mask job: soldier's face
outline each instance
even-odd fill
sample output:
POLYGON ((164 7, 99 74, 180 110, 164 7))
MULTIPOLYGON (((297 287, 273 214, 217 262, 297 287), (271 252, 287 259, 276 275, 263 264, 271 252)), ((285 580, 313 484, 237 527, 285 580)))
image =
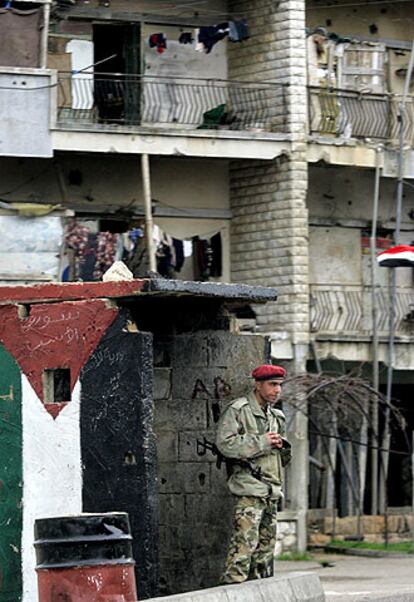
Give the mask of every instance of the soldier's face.
POLYGON ((262 400, 267 403, 274 404, 281 394, 283 379, 271 379, 273 380, 259 381, 256 382, 256 391, 262 400))

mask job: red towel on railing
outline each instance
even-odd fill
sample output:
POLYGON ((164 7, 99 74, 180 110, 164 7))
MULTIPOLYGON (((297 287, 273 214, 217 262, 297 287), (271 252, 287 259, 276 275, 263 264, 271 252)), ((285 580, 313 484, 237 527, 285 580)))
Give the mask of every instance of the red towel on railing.
POLYGON ((382 267, 414 267, 414 246, 402 245, 398 245, 380 253, 377 257, 378 264, 382 267))

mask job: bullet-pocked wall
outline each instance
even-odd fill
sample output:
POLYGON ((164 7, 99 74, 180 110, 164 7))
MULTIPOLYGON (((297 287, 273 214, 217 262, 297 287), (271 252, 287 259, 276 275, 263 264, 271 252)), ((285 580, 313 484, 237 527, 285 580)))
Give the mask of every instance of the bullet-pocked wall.
POLYGON ((329 4, 321 0, 306 2, 306 24, 310 29, 320 26, 325 27, 330 31, 343 36, 358 35, 374 40, 381 39, 392 39, 410 42, 413 36, 414 22, 414 2, 397 2, 386 4, 374 2, 366 2, 359 6, 353 2, 333 2, 329 4))
MULTIPOLYGON (((321 360, 332 356, 341 361, 372 362, 372 349, 371 340, 373 329, 372 302, 372 289, 373 267, 376 283, 376 316, 379 339, 379 361, 388 363, 389 311, 389 282, 390 270, 372 263, 370 243, 374 205, 375 169, 316 164, 309 167, 309 189, 308 194, 310 267, 309 278, 311 297, 310 323, 313 335, 317 341, 317 352, 321 360)), ((396 379, 400 370, 413 370, 414 364, 410 341, 413 331, 410 317, 411 307, 414 299, 412 271, 408 269, 396 269, 397 298, 395 320, 397 337, 394 366, 396 379)), ((381 177, 379 183, 379 193, 376 250, 377 254, 392 246, 396 222, 396 182, 394 178, 381 177)), ((414 240, 414 191, 409 187, 404 187, 401 220, 400 243, 411 245, 414 240)))
MULTIPOLYGON (((309 172, 308 204, 310 228, 310 284, 336 284, 353 285, 370 284, 371 268, 369 242, 374 204, 375 170, 325 165, 310 165, 309 172)), ((395 227, 395 208, 396 181, 391 178, 380 178, 377 233, 379 245, 389 239, 390 245, 395 227)), ((404 245, 413 243, 414 215, 414 191, 409 187, 405 187, 403 198, 403 209, 401 217, 401 241, 404 245)), ((396 270, 397 285, 412 289, 412 276, 409 270, 396 270)), ((378 283, 388 287, 388 271, 380 268, 377 275, 378 283)), ((386 247, 378 246, 378 253, 386 247)))

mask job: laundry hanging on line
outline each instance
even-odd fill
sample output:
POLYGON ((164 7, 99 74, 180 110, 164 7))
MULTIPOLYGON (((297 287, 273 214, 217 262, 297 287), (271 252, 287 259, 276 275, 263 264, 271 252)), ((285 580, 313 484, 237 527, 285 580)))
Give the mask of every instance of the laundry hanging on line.
POLYGON ((100 232, 94 233, 87 227, 74 220, 67 227, 65 235, 65 248, 71 250, 73 254, 73 263, 71 270, 71 280, 92 281, 100 280, 107 269, 114 263, 116 255, 119 235, 109 232, 100 232))
POLYGON ((194 40, 193 35, 191 32, 182 32, 180 35, 179 40, 178 40, 180 44, 184 44, 184 45, 188 44, 192 44, 194 40))
POLYGON ((243 18, 243 19, 231 21, 229 23, 229 40, 233 42, 241 42, 249 38, 249 30, 248 26, 247 19, 243 18))
POLYGON ((150 48, 155 48, 158 53, 161 54, 167 49, 167 39, 165 35, 161 32, 157 33, 155 33, 150 35, 148 42, 150 48))
MULTIPOLYGON (((195 30, 193 38, 193 32, 182 32, 179 37, 178 42, 185 45, 192 45, 195 37, 196 43, 196 50, 210 55, 213 48, 216 44, 227 36, 231 42, 241 42, 249 38, 249 31, 247 19, 242 19, 225 22, 209 26, 203 26, 195 30)), ((167 38, 165 33, 159 32, 150 35, 148 39, 149 48, 155 48, 158 53, 162 54, 167 48, 167 38)))
MULTIPOLYGON (((153 241, 155 249, 157 273, 166 278, 175 278, 176 274, 182 269, 184 262, 184 248, 183 241, 170 236, 164 232, 155 224, 153 228, 153 241)), ((147 275, 149 268, 149 263, 145 233, 143 228, 136 228, 123 234, 124 248, 124 254, 122 259, 132 272, 135 278, 144 277, 147 275)))
POLYGON ((200 27, 198 34, 198 43, 203 45, 205 49, 206 54, 209 54, 214 46, 217 42, 223 39, 228 35, 229 31, 229 23, 220 23, 222 24, 211 26, 206 26, 200 27))
POLYGON ((221 233, 219 232, 210 238, 203 238, 198 236, 192 237, 193 251, 193 262, 194 280, 205 281, 212 277, 222 277, 222 248, 221 233))

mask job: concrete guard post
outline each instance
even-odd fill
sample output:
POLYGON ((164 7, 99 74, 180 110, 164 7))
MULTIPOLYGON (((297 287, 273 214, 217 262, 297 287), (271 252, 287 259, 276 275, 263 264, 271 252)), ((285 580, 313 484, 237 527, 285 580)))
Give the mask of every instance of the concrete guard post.
POLYGON ((146 602, 325 602, 325 596, 318 575, 313 573, 295 572, 288 575, 279 576, 232 585, 225 585, 213 588, 147 600, 146 602))

